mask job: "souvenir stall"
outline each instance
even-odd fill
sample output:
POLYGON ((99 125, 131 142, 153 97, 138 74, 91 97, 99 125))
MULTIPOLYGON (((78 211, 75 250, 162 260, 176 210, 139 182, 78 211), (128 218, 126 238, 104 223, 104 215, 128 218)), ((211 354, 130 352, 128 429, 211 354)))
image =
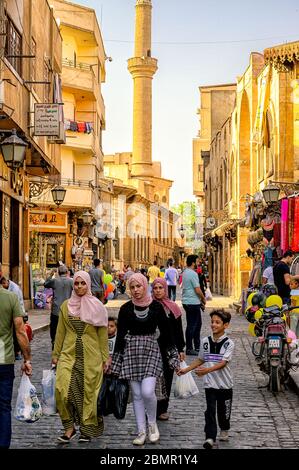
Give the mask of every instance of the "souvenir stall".
MULTIPOLYGON (((252 290, 262 288, 262 275, 266 268, 271 267, 282 257, 284 252, 289 249, 297 253, 299 252, 299 196, 289 196, 278 201, 267 205, 259 198, 255 198, 252 202, 247 204, 246 217, 247 226, 250 230, 247 241, 250 247, 247 251, 247 255, 253 259, 253 268, 250 276, 248 288, 252 290)), ((295 258, 291 270, 291 274, 299 274, 299 256, 295 258)))

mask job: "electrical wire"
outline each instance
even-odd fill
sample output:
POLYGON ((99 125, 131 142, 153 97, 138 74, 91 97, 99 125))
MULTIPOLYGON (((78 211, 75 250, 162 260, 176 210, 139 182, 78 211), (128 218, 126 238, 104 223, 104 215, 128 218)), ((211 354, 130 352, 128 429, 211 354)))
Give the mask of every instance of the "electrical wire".
MULTIPOLYGON (((209 41, 194 41, 188 42, 182 41, 178 42, 174 41, 175 42, 169 41, 153 41, 152 44, 165 45, 209 45, 232 44, 236 44, 249 42, 264 41, 276 39, 282 39, 286 40, 286 36, 273 36, 274 37, 255 38, 249 39, 231 40, 209 41)), ((105 39, 104 42, 127 43, 134 44, 135 41, 131 40, 107 39, 105 39)), ((291 38, 292 37, 298 37, 298 33, 296 34, 288 34, 287 37, 291 38)))

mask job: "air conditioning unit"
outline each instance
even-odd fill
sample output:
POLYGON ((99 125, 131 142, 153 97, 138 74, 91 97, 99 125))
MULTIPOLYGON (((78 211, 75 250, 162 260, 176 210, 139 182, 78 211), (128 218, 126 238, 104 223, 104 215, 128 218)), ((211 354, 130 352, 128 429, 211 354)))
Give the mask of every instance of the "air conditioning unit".
POLYGON ((216 221, 214 217, 207 217, 206 222, 206 227, 209 229, 213 229, 216 225, 216 221))

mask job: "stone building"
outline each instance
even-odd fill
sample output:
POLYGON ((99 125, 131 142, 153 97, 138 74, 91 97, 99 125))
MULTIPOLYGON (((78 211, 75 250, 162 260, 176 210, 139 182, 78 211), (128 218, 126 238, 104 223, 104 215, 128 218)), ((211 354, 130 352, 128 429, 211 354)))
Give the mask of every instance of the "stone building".
MULTIPOLYGON (((298 74, 299 42, 294 42, 266 49, 263 53, 251 53, 248 69, 237 80, 235 104, 225 123, 219 128, 216 137, 211 136, 210 149, 208 147, 209 135, 205 144, 206 146, 202 154, 204 164, 205 210, 208 217, 211 213, 206 212, 212 208, 215 212, 211 225, 216 225, 205 235, 207 251, 210 259, 210 271, 215 291, 221 293, 227 293, 237 298, 243 289, 247 287, 252 266, 252 257, 248 257, 248 252, 255 252, 260 257, 259 236, 255 236, 256 224, 252 224, 252 214, 255 221, 259 220, 268 213, 261 191, 272 181, 277 181, 283 190, 288 186, 283 184, 298 181, 298 144, 299 140, 298 115, 298 74), (221 179, 221 165, 211 165, 212 158, 222 154, 221 143, 225 135, 230 135, 228 147, 222 149, 226 151, 225 178, 221 179), (210 172, 219 173, 210 179, 210 172), (220 255, 224 249, 228 255, 220 255), (217 258, 216 272, 214 258, 217 258), (219 142, 217 151, 217 135, 219 142)), ((206 224, 211 222, 206 218, 206 224)))
POLYGON ((105 128, 105 107, 100 85, 105 81, 105 66, 106 56, 102 38, 95 11, 90 8, 60 0, 54 0, 52 4, 55 17, 60 26, 60 32, 63 40, 62 47, 62 96, 64 116, 64 136, 61 154, 61 173, 59 178, 49 178, 49 185, 40 188, 44 191, 32 200, 39 206, 31 211, 32 222, 30 226, 32 243, 41 247, 37 254, 37 260, 44 269, 53 267, 60 261, 76 269, 87 268, 92 265, 93 257, 102 257, 104 261, 110 261, 112 239, 110 235, 111 229, 109 221, 104 224, 102 218, 103 206, 111 204, 112 182, 104 178, 103 167, 102 133, 105 128), (66 191, 64 200, 57 208, 51 196, 51 190, 57 184, 66 191))
MULTIPOLYGON (((47 0, 0 0, 0 56, 1 60, 0 77, 0 133, 2 141, 11 135, 12 129, 16 129, 16 134, 27 144, 24 164, 11 170, 0 156, 0 260, 4 274, 20 285, 24 292, 25 298, 29 297, 29 213, 30 199, 29 184, 33 178, 46 179, 48 174, 58 175, 60 171, 60 145, 44 134, 39 132, 39 123, 35 124, 35 103, 56 103, 56 111, 61 108, 57 98, 57 87, 61 70, 61 36, 51 8, 47 0)), ((59 129, 59 121, 55 130, 59 129)))

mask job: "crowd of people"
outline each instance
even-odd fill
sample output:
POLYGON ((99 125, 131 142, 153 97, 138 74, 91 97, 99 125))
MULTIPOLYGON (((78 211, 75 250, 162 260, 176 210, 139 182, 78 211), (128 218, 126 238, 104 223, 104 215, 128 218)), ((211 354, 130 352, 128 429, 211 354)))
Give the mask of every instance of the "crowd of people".
MULTIPOLYGON (((52 366, 56 368, 56 406, 65 432, 58 438, 59 443, 66 444, 74 438, 79 430, 79 442, 87 442, 101 435, 104 429, 104 418, 99 412, 98 399, 105 375, 109 375, 128 382, 130 386, 137 430, 137 434, 132 443, 137 446, 145 444, 147 436, 151 444, 161 439, 157 421, 169 419, 168 407, 174 374, 183 375, 194 368, 198 376, 207 374, 206 386, 207 409, 204 448, 212 447, 217 435, 216 416, 216 403, 219 409, 218 419, 224 441, 228 438, 229 423, 232 395, 232 382, 228 364, 231 358, 233 343, 223 334, 230 321, 230 315, 221 310, 211 312, 212 337, 200 341, 201 317, 206 301, 205 297, 206 279, 196 255, 188 255, 185 270, 175 268, 173 260, 169 260, 167 268, 158 267, 156 261, 147 269, 141 267, 136 273, 129 265, 120 273, 111 270, 113 282, 125 282, 128 299, 120 308, 118 317, 109 317, 104 303, 105 283, 105 273, 100 264, 100 260, 94 260, 94 266, 89 272, 79 271, 72 276, 63 264, 45 280, 45 285, 53 290, 53 297, 50 321, 50 337, 52 345, 52 366), (193 355, 198 357, 186 370, 180 365, 188 355, 193 355), (175 302, 178 283, 182 288, 182 308, 175 302), (184 310, 186 314, 186 331, 183 331, 182 316, 184 310), (198 367, 205 363, 207 368, 198 367)), ((30 376, 32 372, 30 342, 26 333, 20 294, 10 281, 0 280, 0 301, 4 307, 0 320, 0 338, 5 340, 0 362, 0 448, 8 448, 11 440, 11 406, 15 356, 13 338, 13 329, 24 359, 21 371, 30 376)))

